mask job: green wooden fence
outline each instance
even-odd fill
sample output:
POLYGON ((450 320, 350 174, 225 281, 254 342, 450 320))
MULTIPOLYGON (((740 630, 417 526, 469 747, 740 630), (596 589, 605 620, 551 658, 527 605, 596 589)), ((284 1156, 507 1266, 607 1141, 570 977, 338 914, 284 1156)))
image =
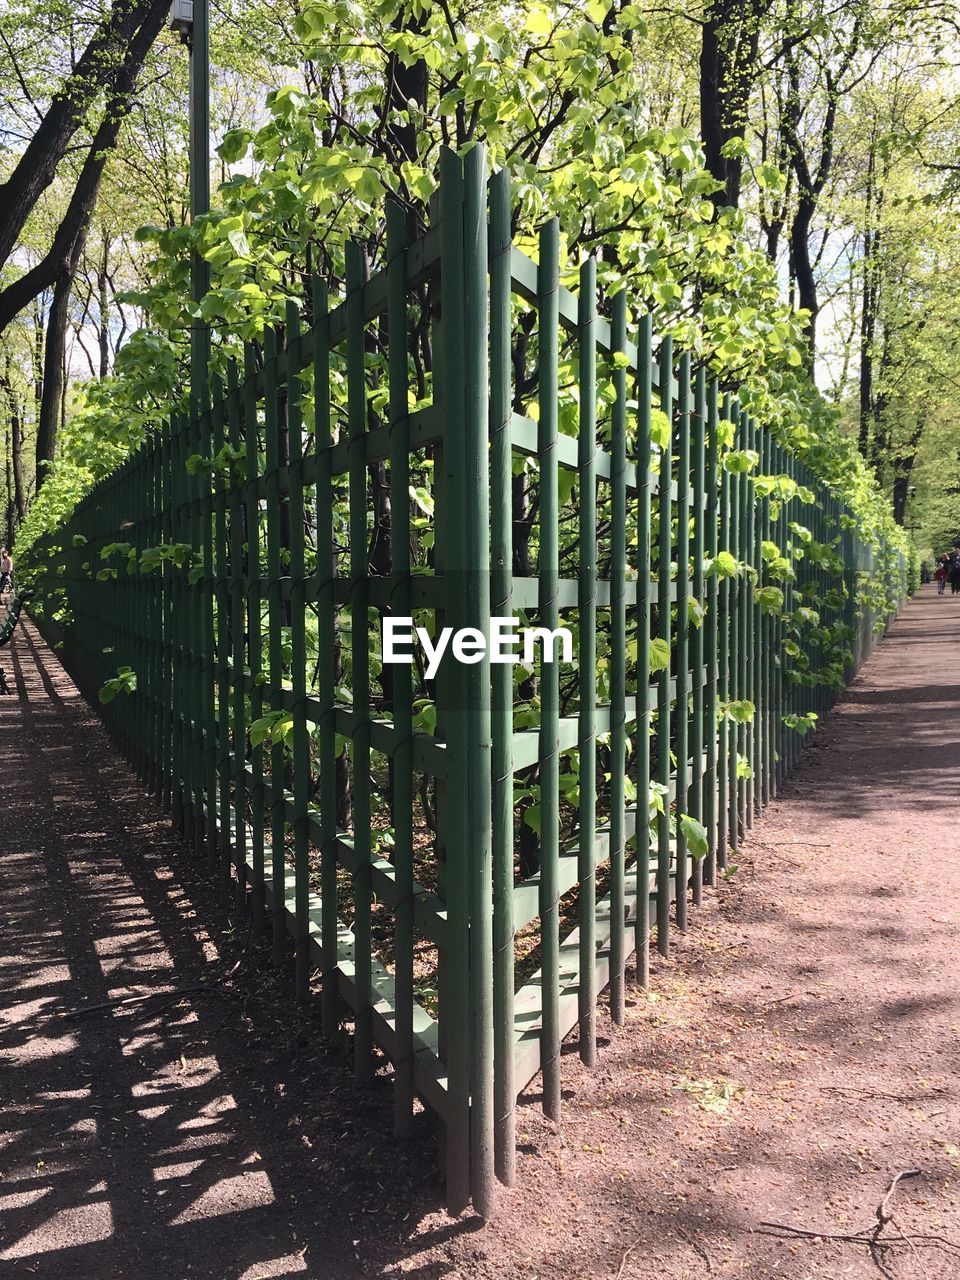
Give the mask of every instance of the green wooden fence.
POLYGON ((91 691, 129 667, 137 683, 103 708, 109 728, 210 869, 269 934, 278 963, 293 949, 299 999, 318 973, 323 1025, 330 1036, 351 1025, 357 1074, 369 1078, 381 1053, 393 1064, 397 1131, 409 1131, 417 1097, 443 1118, 448 1207, 490 1213, 497 1181, 513 1181, 516 1095, 541 1071, 545 1113, 561 1115, 561 1041, 576 1026, 583 1061, 595 1061, 597 993, 609 986, 612 1018, 623 1021, 628 962, 645 984, 652 939, 662 954, 793 764, 803 743, 795 718, 825 711, 882 624, 857 601, 858 574, 906 591, 906 565, 883 548, 862 547, 841 504, 702 367, 655 336, 624 293, 599 294, 593 259, 571 281, 554 221, 543 227, 534 259, 512 243, 508 177, 486 181, 481 150, 444 157, 433 229, 407 244, 401 211, 389 210, 385 263, 372 274, 359 246, 347 253, 345 298, 332 303, 320 281, 266 340, 193 395, 198 412, 171 421, 82 501, 59 534, 31 553, 48 614, 60 613, 66 661, 91 691), (485 632, 492 613, 575 633, 576 665, 444 661, 434 682, 413 665, 380 667, 379 630, 386 613, 485 632), (833 686, 810 674, 831 663, 833 686), (706 831, 706 856, 688 848, 706 831))

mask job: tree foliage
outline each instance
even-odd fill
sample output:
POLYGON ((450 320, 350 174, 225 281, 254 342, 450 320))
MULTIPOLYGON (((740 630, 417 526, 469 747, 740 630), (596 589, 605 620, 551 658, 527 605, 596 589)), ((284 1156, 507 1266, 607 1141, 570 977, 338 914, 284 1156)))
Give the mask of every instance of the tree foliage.
MULTIPOLYGON (((60 397, 62 442, 55 469, 70 492, 130 446, 184 395, 189 329, 200 319, 211 326, 219 368, 244 339, 258 340, 315 271, 340 289, 345 243, 358 237, 372 253, 382 239, 385 200, 403 204, 412 234, 427 225, 440 147, 486 142, 493 165, 509 167, 519 202, 515 230, 528 240, 548 212, 561 219, 567 262, 596 251, 603 283, 621 278, 653 313, 657 330, 690 347, 879 528, 888 509, 903 521, 917 406, 932 385, 917 370, 935 365, 941 390, 954 374, 935 325, 904 326, 905 306, 920 316, 918 277, 944 282, 943 255, 932 269, 923 217, 946 223, 953 211, 941 168, 955 158, 954 109, 936 77, 949 61, 945 12, 935 4, 767 0, 670 10, 616 2, 488 4, 308 2, 294 8, 230 3, 215 10, 212 34, 217 191, 212 212, 192 226, 185 219, 184 61, 164 40, 153 49, 106 171, 104 197, 73 275, 84 275, 69 317, 76 353, 64 355, 69 385, 60 397), (210 263, 213 287, 197 308, 189 296, 190 257, 196 251, 210 263), (911 277, 897 257, 898 242, 917 266, 911 277), (872 477, 851 443, 851 432, 870 462, 872 477), (853 413, 855 390, 866 407, 853 413)), ((7 339, 27 440, 36 428, 45 376, 35 377, 36 342, 7 339)), ((44 254, 43 216, 54 226, 70 199, 70 181, 48 195, 24 230, 44 254)), ((17 53, 41 112, 56 96, 20 46, 17 53)), ((54 20, 47 4, 34 3, 23 30, 54 20)), ((923 458, 933 413, 924 415, 914 459, 923 458)), ((90 40, 122 10, 110 9, 90 29, 90 40)), ((42 506, 21 538, 44 526, 42 506)), ((46 318, 56 298, 39 299, 46 318)))

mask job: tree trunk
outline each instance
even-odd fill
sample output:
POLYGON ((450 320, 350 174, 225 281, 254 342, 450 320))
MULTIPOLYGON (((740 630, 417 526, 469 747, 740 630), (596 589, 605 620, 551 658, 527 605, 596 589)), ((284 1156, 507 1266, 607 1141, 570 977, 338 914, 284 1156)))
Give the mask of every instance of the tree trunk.
POLYGON ((22 276, 0 291, 0 333, 4 330, 27 304, 45 290, 57 287, 65 269, 69 268, 71 276, 75 268, 77 246, 85 236, 96 203, 103 171, 109 155, 115 146, 124 120, 131 109, 133 91, 142 66, 163 24, 168 5, 151 4, 143 24, 126 46, 120 68, 108 79, 110 93, 63 218, 57 229, 51 246, 44 258, 22 276))
POLYGON ((879 377, 880 391, 874 391, 872 414, 873 429, 870 450, 870 460, 879 484, 883 486, 885 482, 885 464, 888 458, 890 449, 890 433, 886 418, 889 396, 888 389, 889 385, 888 376, 892 360, 889 336, 884 330, 882 341, 879 364, 879 377))
MULTIPOLYGON (((819 130, 819 159, 814 172, 800 128, 803 106, 801 73, 792 51, 786 55, 788 91, 783 110, 782 127, 797 185, 797 207, 790 231, 790 259, 799 306, 810 313, 805 325, 808 342, 807 364, 812 376, 816 357, 816 326, 819 307, 815 274, 810 249, 810 233, 818 202, 831 175, 835 151, 835 135, 838 105, 842 91, 829 66, 824 69, 826 84, 826 109, 819 130)), ((855 35, 845 57, 844 65, 848 66, 858 46, 859 36, 855 35)))
POLYGON ((26 498, 23 473, 23 422, 19 404, 15 401, 11 390, 12 461, 14 498, 18 525, 22 523, 26 516, 26 498))
POLYGON ((873 356, 880 302, 881 274, 878 260, 881 244, 880 214, 883 204, 883 181, 887 175, 884 171, 878 183, 876 172, 876 137, 874 132, 869 150, 866 177, 860 341, 859 418, 858 442, 861 453, 867 458, 873 409, 874 381, 874 363, 873 356))
POLYGON ((895 522, 902 527, 905 521, 905 512, 908 493, 910 472, 913 468, 911 463, 911 467, 903 470, 898 466, 894 476, 892 495, 892 509, 895 522))
POLYGON ((106 91, 109 100, 120 86, 125 74, 128 49, 138 30, 148 25, 156 38, 169 8, 169 0, 116 0, 109 14, 100 25, 70 74, 52 100, 37 129, 10 175, 0 188, 0 263, 6 262, 15 246, 23 226, 42 194, 50 184, 71 140, 100 94, 106 91))
POLYGON ((5 453, 6 457, 5 468, 6 492, 5 516, 6 546, 11 549, 14 544, 14 502, 11 457, 11 435, 8 428, 5 432, 5 453))
POLYGON ((110 361, 109 322, 108 269, 108 242, 106 233, 103 235, 103 253, 97 278, 99 316, 98 335, 99 357, 99 376, 101 380, 108 376, 110 361))
POLYGON ((926 413, 920 412, 914 429, 902 450, 898 451, 894 461, 894 475, 892 495, 892 503, 893 515, 896 523, 902 527, 905 523, 907 501, 909 496, 910 480, 926 423, 926 413))
POLYGON ((700 52, 699 77, 701 136, 704 148, 706 168, 718 182, 722 183, 726 194, 728 176, 722 151, 723 143, 720 40, 718 16, 723 7, 718 4, 711 4, 706 11, 703 24, 700 52))
MULTIPOLYGON (((385 108, 386 134, 395 160, 417 160, 419 151, 418 124, 410 116, 408 104, 411 100, 421 108, 427 103, 427 67, 422 59, 407 66, 396 54, 390 54, 387 67, 387 92, 385 108), (407 115, 407 123, 394 123, 391 117, 394 112, 401 112, 407 115)), ((423 31, 424 22, 422 18, 412 18, 401 10, 394 24, 395 30, 418 35, 423 31)))
POLYGON ((0 387, 6 396, 10 422, 10 430, 7 437, 7 488, 13 512, 15 512, 17 525, 23 522, 26 514, 26 508, 22 469, 23 422, 22 407, 9 376, 9 357, 7 371, 0 381, 0 387))
POLYGON ((739 156, 724 154, 727 143, 744 138, 750 97, 755 82, 761 23, 770 6, 770 0, 710 0, 703 17, 699 64, 700 124, 707 169, 722 186, 715 199, 725 206, 738 207, 742 177, 742 161, 739 156))
POLYGON ((819 307, 817 285, 810 250, 811 225, 816 206, 815 196, 801 190, 795 215, 790 230, 790 258, 796 284, 797 305, 810 313, 804 323, 804 330, 807 341, 807 363, 811 373, 814 365, 816 348, 816 327, 819 307))
POLYGON ((64 359, 69 306, 73 280, 73 263, 57 280, 48 319, 44 357, 43 384, 36 444, 36 479, 35 492, 39 492, 54 459, 61 412, 61 400, 64 384, 64 359))
POLYGON ((44 338, 46 323, 46 316, 41 303, 36 301, 33 311, 33 326, 34 332, 31 353, 34 399, 36 413, 39 417, 39 409, 42 393, 44 350, 44 338))
POLYGON ((869 429, 873 392, 873 358, 872 351, 875 333, 876 318, 874 288, 874 231, 872 225, 873 205, 874 149, 871 145, 868 161, 865 200, 865 219, 860 334, 859 415, 858 445, 861 453, 866 457, 869 443, 869 429))

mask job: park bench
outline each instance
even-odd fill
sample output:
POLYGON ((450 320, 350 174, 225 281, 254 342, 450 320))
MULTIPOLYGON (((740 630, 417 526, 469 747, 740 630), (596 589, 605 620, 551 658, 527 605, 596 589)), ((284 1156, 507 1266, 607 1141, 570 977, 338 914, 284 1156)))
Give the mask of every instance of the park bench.
MULTIPOLYGON (((7 605, 6 611, 0 623, 0 647, 6 646, 12 637, 22 609, 24 604, 30 597, 31 593, 26 591, 20 594, 14 594, 7 605)), ((0 667, 0 694, 6 695, 10 692, 5 671, 0 667)))

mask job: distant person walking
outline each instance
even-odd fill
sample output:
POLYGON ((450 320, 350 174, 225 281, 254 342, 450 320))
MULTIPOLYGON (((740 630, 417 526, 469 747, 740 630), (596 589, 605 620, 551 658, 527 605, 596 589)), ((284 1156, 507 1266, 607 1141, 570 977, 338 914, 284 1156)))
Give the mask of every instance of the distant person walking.
POLYGON ((11 590, 13 583, 13 560, 12 556, 7 548, 3 547, 0 551, 0 593, 11 590))
POLYGON ((935 576, 937 584, 937 591, 938 595, 944 595, 946 584, 949 573, 949 557, 946 553, 937 558, 935 576))
POLYGON ((951 594, 956 594, 960 593, 960 544, 956 544, 954 548, 949 560, 949 580, 951 587, 951 594))

